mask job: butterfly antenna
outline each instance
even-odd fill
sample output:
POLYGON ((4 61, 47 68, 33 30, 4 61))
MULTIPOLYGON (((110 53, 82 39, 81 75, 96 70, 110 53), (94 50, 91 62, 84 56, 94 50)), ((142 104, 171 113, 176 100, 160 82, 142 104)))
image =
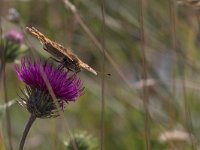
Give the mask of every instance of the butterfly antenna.
POLYGON ((112 76, 111 75, 110 73, 103 73, 99 71, 95 71, 99 74, 103 74, 108 76, 112 76))

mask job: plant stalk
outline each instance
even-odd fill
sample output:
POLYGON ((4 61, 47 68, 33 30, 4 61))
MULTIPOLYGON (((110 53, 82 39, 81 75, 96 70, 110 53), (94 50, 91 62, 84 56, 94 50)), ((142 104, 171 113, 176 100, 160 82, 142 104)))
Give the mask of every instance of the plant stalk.
POLYGON ((29 131, 32 125, 36 118, 34 115, 31 115, 25 127, 22 138, 20 142, 19 150, 23 150, 24 144, 29 131))
POLYGON ((12 150, 13 150, 11 136, 11 124, 10 113, 8 109, 8 104, 7 106, 8 102, 7 90, 6 77, 5 71, 6 65, 4 61, 3 60, 2 67, 2 71, 1 69, 2 73, 1 71, 3 78, 2 77, 3 82, 2 80, 3 84, 4 97, 4 101, 6 105, 6 110, 5 108, 6 114, 6 119, 7 131, 8 137, 9 149, 12 150))

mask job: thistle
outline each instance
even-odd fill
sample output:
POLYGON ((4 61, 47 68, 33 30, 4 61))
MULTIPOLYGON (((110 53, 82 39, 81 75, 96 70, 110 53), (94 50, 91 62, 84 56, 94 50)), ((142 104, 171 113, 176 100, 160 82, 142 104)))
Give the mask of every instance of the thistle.
POLYGON ((28 132, 32 124, 36 118, 48 118, 55 117, 59 116, 59 112, 60 110, 64 111, 65 104, 75 100, 83 94, 84 89, 82 81, 74 74, 72 75, 62 69, 56 68, 47 62, 36 61, 34 62, 30 59, 23 59, 21 62, 21 66, 16 66, 16 71, 19 78, 22 81, 26 84, 26 88, 22 91, 24 96, 20 96, 20 100, 18 102, 28 110, 31 115, 24 132, 20 145, 20 149, 23 149, 24 142, 28 132), (56 98, 56 103, 53 98, 45 81, 45 77, 48 82, 56 98))
POLYGON ((10 21, 14 23, 19 23, 20 21, 21 16, 20 15, 18 11, 14 8, 10 8, 9 10, 8 8, 8 14, 6 18, 10 21))
POLYGON ((5 35, 5 39, 8 41, 18 44, 21 44, 23 42, 24 38, 21 32, 19 32, 16 30, 13 29, 11 30, 5 35))
POLYGON ((7 63, 13 62, 14 61, 23 53, 27 50, 26 48, 22 46, 22 44, 24 41, 24 37, 22 33, 14 29, 12 29, 6 33, 4 37, 3 35, 1 38, 0 49, 0 53, 2 58, 1 59, 5 61, 7 63))
MULTIPOLYGON (((4 35, 3 36, 2 29, 1 27, 0 29, 0 77, 2 77, 3 88, 4 94, 4 99, 5 103, 8 103, 7 95, 6 86, 7 85, 6 80, 6 74, 5 72, 7 63, 14 62, 22 52, 21 50, 23 50, 21 47, 24 39, 23 34, 13 29, 9 31, 4 35)), ((11 124, 10 113, 7 107, 6 108, 6 115, 7 129, 9 145, 9 149, 13 150, 12 146, 11 133, 11 124)), ((24 50, 23 52, 25 52, 24 50)))
POLYGON ((75 133, 73 137, 70 139, 64 142, 64 146, 65 145, 67 150, 75 150, 73 149, 82 150, 96 150, 98 146, 96 145, 98 145, 97 140, 94 136, 91 135, 86 133, 87 132, 84 132, 80 133, 75 133))
POLYGON ((47 115, 44 110, 47 106, 47 105, 52 108, 51 111, 52 111, 56 108, 53 100, 48 90, 48 88, 45 82, 44 77, 41 73, 43 72, 46 77, 47 78, 52 89, 55 95, 62 110, 64 109, 65 103, 66 102, 67 103, 71 101, 74 101, 83 94, 83 89, 84 91, 83 85, 81 81, 75 74, 71 75, 63 70, 56 68, 55 68, 50 64, 46 63, 48 62, 42 63, 41 61, 33 62, 29 59, 23 59, 21 62, 21 66, 16 66, 16 71, 20 80, 24 82, 27 86, 23 93, 24 97, 21 98, 21 104, 25 106, 27 106, 26 107, 30 113, 35 113, 34 115, 39 118, 44 118, 47 116, 49 117, 48 111, 47 115), (42 104, 37 104, 40 103, 42 104), (39 113, 40 115, 37 114, 39 113))

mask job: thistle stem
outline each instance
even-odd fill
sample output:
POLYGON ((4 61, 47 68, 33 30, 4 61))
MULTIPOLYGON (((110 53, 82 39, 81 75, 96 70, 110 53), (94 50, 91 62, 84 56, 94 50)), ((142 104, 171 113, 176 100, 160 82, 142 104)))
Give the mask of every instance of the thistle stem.
POLYGON ((29 131, 32 125, 36 118, 34 115, 31 115, 25 127, 22 138, 20 143, 19 150, 23 150, 24 144, 29 131))
POLYGON ((3 61, 1 70, 0 70, 2 74, 1 73, 0 76, 1 78, 1 75, 3 75, 3 81, 4 97, 5 101, 4 99, 6 106, 6 110, 5 108, 6 114, 6 121, 7 129, 8 139, 9 149, 12 150, 13 150, 11 136, 12 136, 11 129, 11 123, 10 112, 8 108, 8 104, 7 106, 8 102, 7 87, 6 80, 6 76, 5 71, 6 65, 5 61, 3 61))

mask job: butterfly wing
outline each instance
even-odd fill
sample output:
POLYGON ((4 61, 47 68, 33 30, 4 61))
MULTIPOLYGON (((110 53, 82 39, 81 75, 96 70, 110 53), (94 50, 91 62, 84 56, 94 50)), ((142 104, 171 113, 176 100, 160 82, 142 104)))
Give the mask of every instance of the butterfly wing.
POLYGON ((56 57, 60 58, 67 57, 72 61, 73 61, 69 54, 70 50, 65 49, 63 46, 53 41, 52 41, 45 36, 43 35, 45 34, 43 34, 33 27, 29 28, 31 27, 26 27, 26 29, 29 33, 35 37, 44 45, 44 49, 54 56, 54 57, 58 58, 56 57))
POLYGON ((95 75, 97 75, 97 72, 87 64, 83 62, 80 60, 79 61, 79 67, 88 71, 94 74, 95 75))
POLYGON ((73 53, 69 53, 69 54, 73 60, 73 62, 75 65, 75 70, 77 70, 77 71, 81 69, 84 69, 96 75, 97 75, 97 72, 93 69, 87 64, 85 63, 74 54, 73 53))
POLYGON ((71 62, 68 64, 72 69, 77 68, 74 70, 83 69, 88 70, 90 72, 96 75, 97 75, 97 72, 88 65, 80 60, 78 57, 69 50, 64 48, 63 46, 53 41, 52 41, 43 35, 43 34, 33 27, 26 27, 26 29, 29 33, 35 37, 44 45, 44 49, 57 58, 58 57, 63 59, 67 57, 71 62))

